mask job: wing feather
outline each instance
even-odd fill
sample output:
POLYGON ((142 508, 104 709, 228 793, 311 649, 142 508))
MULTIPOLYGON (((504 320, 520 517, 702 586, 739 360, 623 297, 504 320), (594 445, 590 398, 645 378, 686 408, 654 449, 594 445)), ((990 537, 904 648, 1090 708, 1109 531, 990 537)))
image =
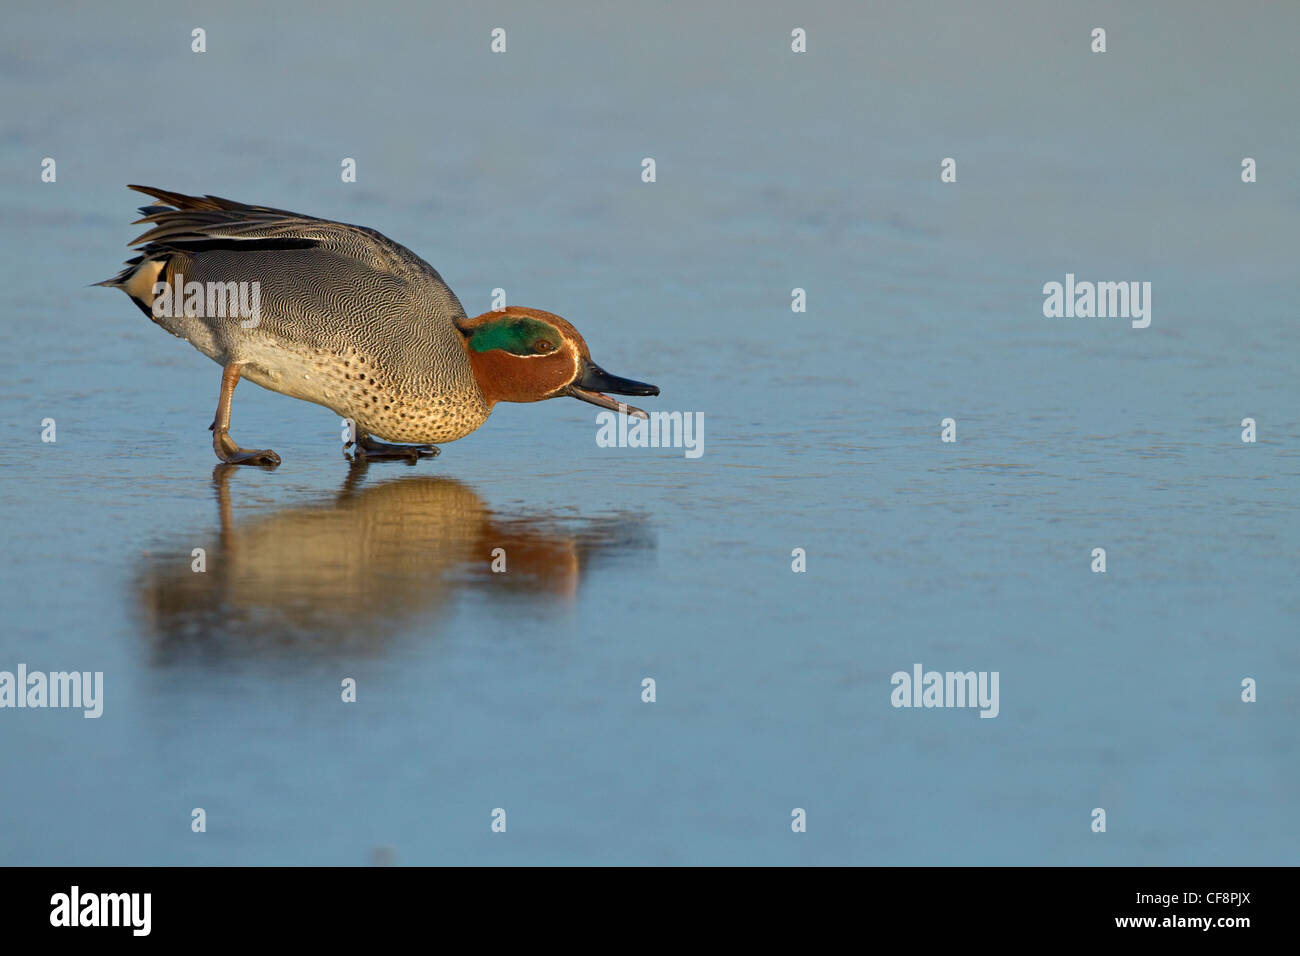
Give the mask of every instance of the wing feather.
POLYGON ((198 255, 218 247, 226 251, 237 251, 245 242, 249 251, 274 249, 276 240, 285 240, 282 248, 301 249, 311 244, 335 255, 355 260, 368 268, 425 287, 424 292, 454 312, 449 318, 464 318, 464 309, 435 269, 417 255, 373 229, 299 214, 277 208, 246 204, 211 195, 191 196, 154 187, 132 185, 128 188, 152 197, 156 202, 140 209, 143 216, 136 224, 148 224, 152 227, 130 242, 129 246, 142 246, 146 257, 179 249, 198 255))

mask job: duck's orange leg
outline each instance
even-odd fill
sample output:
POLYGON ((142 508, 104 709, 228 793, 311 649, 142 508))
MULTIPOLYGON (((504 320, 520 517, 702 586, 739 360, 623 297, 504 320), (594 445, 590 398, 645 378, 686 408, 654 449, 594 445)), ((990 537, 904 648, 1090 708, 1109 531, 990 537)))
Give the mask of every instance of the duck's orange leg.
POLYGON ((224 367, 218 408, 212 427, 214 452, 221 461, 232 464, 239 464, 279 466, 281 459, 273 450, 243 449, 228 434, 233 393, 240 377, 240 365, 233 363, 224 367))

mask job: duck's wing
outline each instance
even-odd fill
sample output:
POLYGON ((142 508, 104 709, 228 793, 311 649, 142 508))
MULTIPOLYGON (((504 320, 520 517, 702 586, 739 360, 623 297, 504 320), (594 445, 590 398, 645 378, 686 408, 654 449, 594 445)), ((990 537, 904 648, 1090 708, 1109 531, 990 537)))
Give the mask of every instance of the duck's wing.
POLYGON ((136 223, 149 223, 152 227, 128 244, 143 247, 144 259, 170 252, 190 253, 317 249, 354 262, 359 266, 409 282, 422 299, 453 321, 466 316, 460 302, 433 267, 406 248, 373 229, 303 215, 276 208, 246 204, 210 195, 200 197, 132 184, 129 188, 155 198, 156 204, 140 208, 143 215, 136 223))

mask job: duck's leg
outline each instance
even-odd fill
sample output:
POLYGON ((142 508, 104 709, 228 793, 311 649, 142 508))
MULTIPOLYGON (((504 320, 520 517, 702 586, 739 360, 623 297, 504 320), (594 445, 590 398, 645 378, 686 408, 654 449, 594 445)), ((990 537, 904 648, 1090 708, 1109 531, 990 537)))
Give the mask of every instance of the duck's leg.
POLYGON ((359 459, 372 460, 406 460, 413 465, 419 458, 433 458, 441 452, 438 447, 430 444, 418 445, 391 444, 377 441, 367 433, 358 428, 355 433, 355 440, 344 445, 345 450, 351 446, 359 459))
POLYGON ((240 376, 240 364, 232 363, 224 367, 219 403, 211 430, 213 431, 213 449, 221 461, 231 464, 241 464, 279 466, 281 458, 272 450, 245 449, 238 446, 228 434, 233 393, 240 376))

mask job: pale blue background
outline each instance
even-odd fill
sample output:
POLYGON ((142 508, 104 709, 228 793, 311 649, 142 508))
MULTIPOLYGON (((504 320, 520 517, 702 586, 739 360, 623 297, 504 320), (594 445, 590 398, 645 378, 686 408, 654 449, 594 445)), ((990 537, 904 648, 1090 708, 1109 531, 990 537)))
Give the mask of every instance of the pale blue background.
MULTIPOLYGON (((896 4, 668 4, 609 9, 521 4, 9 4, 1 47, 0 319, 0 668, 104 670, 106 714, 0 711, 0 863, 364 864, 382 846, 400 863, 1297 864, 1298 410, 1296 8, 1279 4, 896 4), (571 401, 505 408, 431 464, 372 466, 363 487, 447 475, 515 530, 539 527, 576 556, 558 586, 530 590, 483 571, 488 555, 439 549, 349 616, 331 605, 333 574, 356 558, 311 548, 215 601, 215 637, 161 644, 147 588, 187 572, 191 547, 218 547, 208 432, 220 377, 213 363, 150 325, 120 293, 85 286, 116 271, 137 228, 127 181, 220 195, 375 226, 433 262, 473 313, 489 309, 491 288, 572 319, 608 370, 661 385, 649 407, 706 413, 706 454, 596 448, 594 408, 571 401), (1002 715, 891 709, 889 674, 912 666, 1000 671, 1002 715), (1153 282, 1153 325, 1042 317, 1042 285, 1065 276, 1153 282), (287 645, 276 613, 325 621, 287 645), (338 702, 343 675, 359 679, 359 703, 338 702), (1089 53, 1091 27, 1109 29, 1109 53, 1089 53), (1241 157, 1258 159, 1259 183, 1240 183, 1241 157), (958 184, 938 182, 944 156, 958 158, 958 184), (808 29, 809 53, 790 54, 792 27, 808 29), (1095 546, 1109 549, 1107 575, 1087 570, 1095 546), (495 26, 508 29, 509 53, 487 52, 495 26), (359 182, 340 183, 341 157, 358 159, 359 182), (945 416, 958 419, 959 444, 937 440, 945 416), (1109 833, 1088 831, 1094 806, 1109 810, 1109 833), (1245 676, 1259 680, 1259 703, 1238 701, 1245 676), (790 573, 791 548, 808 549, 808 573, 790 573), (58 420, 58 444, 38 441, 42 418, 58 420), (1238 440, 1244 416, 1259 421, 1258 444, 1238 440), (496 806, 510 813, 506 836, 488 832, 496 806), (808 290, 808 314, 789 311, 792 287, 808 290), (57 184, 39 181, 42 157, 58 159, 57 184), (208 810, 208 833, 189 832, 193 806, 208 810), (640 183, 642 157, 657 158, 658 183, 640 183), (207 29, 208 53, 190 53, 192 27, 207 29), (808 809, 808 833, 790 833, 794 806, 808 809), (645 675, 658 679, 658 703, 639 701, 645 675)), ((235 521, 252 530, 315 506, 327 519, 345 475, 332 413, 245 385, 236 396, 234 435, 284 456, 278 472, 242 471, 229 482, 235 521)), ((405 524, 380 509, 365 538, 382 555, 405 524)))

